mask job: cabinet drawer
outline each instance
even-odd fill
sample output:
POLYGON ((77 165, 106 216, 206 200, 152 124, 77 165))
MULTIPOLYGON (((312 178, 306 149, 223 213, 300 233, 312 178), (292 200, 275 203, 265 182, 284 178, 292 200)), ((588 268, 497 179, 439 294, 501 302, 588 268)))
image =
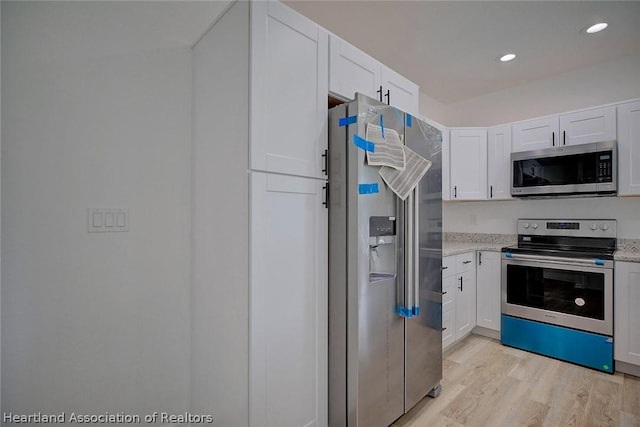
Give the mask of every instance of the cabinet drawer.
POLYGON ((442 276, 444 277, 448 277, 456 274, 456 256, 450 256, 446 257, 443 257, 442 262, 442 276))
POLYGON ((461 254, 456 256, 456 270, 457 274, 468 271, 475 267, 475 252, 468 252, 470 253, 461 254))

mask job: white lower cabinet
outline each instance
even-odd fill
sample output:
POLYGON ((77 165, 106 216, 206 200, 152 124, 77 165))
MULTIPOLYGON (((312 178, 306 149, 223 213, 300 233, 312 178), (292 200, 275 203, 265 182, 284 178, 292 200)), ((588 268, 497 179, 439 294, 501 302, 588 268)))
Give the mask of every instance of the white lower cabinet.
POLYGON ((443 343, 443 349, 467 335, 476 326, 476 286, 475 251, 443 258, 443 343))
POLYGON ((501 256, 500 252, 485 251, 478 251, 477 257, 477 326, 486 328, 500 332, 501 300, 501 256))
POLYGON ((615 262, 614 295, 614 360, 640 366, 640 263, 626 262, 615 262))
POLYGON ((284 175, 253 172, 251 176, 250 315, 250 426, 270 427, 291 426, 327 426, 327 342, 328 338, 327 285, 327 211, 322 205, 323 181, 284 175))

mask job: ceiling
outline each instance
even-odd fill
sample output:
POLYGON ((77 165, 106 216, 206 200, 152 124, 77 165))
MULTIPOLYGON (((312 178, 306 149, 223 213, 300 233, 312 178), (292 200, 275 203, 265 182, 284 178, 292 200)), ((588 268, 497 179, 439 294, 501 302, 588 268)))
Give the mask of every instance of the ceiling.
MULTIPOLYGON (((451 103, 534 81, 627 55, 640 53, 640 1, 355 1, 292 0, 285 3, 420 85, 422 92, 443 103, 451 103), (603 33, 587 36, 580 31, 586 26, 602 19, 611 24, 603 33), (519 54, 515 61, 503 64, 496 61, 497 57, 508 50, 519 54)), ((9 2, 2 0, 4 27, 13 28, 10 24, 33 18, 49 36, 46 44, 34 35, 24 34, 25 42, 31 41, 34 49, 50 49, 54 47, 93 49, 105 52, 159 48, 169 46, 190 46, 196 42, 229 4, 231 0, 181 1, 145 1, 9 2)))
POLYGON ((421 86, 421 91, 443 103, 451 103, 539 80, 627 55, 640 53, 640 1, 322 1, 306 0, 302 1, 284 1, 288 5, 407 77, 421 86), (609 28, 599 34, 587 35, 582 31, 586 26, 603 20, 609 23, 609 28), (508 51, 512 51, 519 56, 511 63, 498 63, 497 58, 508 51))

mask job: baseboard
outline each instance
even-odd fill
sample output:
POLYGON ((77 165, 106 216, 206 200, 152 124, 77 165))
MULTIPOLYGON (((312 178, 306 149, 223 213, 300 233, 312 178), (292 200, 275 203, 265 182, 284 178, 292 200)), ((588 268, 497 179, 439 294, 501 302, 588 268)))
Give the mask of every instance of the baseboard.
POLYGON ((479 326, 476 326, 472 331, 472 333, 478 335, 498 340, 501 338, 500 331, 497 331, 483 327, 479 326))
POLYGON ((615 363, 615 370, 616 372, 620 372, 638 377, 640 377, 640 366, 616 360, 615 363))

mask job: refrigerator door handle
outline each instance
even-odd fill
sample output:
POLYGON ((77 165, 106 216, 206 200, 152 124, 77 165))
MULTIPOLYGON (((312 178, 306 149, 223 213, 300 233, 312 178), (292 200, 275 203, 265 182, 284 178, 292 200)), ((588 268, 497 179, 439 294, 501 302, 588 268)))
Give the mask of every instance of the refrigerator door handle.
POLYGON ((414 211, 413 207, 414 203, 413 196, 413 192, 408 196, 405 207, 407 230, 405 239, 406 245, 406 258, 405 281, 405 307, 408 313, 408 317, 412 317, 414 308, 414 287, 413 285, 414 277, 413 273, 414 269, 414 211))
POLYGON ((419 221, 419 188, 420 184, 418 183, 413 191, 413 234, 412 238, 413 260, 413 265, 414 269, 413 274, 413 285, 414 289, 413 294, 413 315, 418 317, 420 310, 419 287, 420 283, 419 268, 420 254, 418 230, 420 230, 419 221))

